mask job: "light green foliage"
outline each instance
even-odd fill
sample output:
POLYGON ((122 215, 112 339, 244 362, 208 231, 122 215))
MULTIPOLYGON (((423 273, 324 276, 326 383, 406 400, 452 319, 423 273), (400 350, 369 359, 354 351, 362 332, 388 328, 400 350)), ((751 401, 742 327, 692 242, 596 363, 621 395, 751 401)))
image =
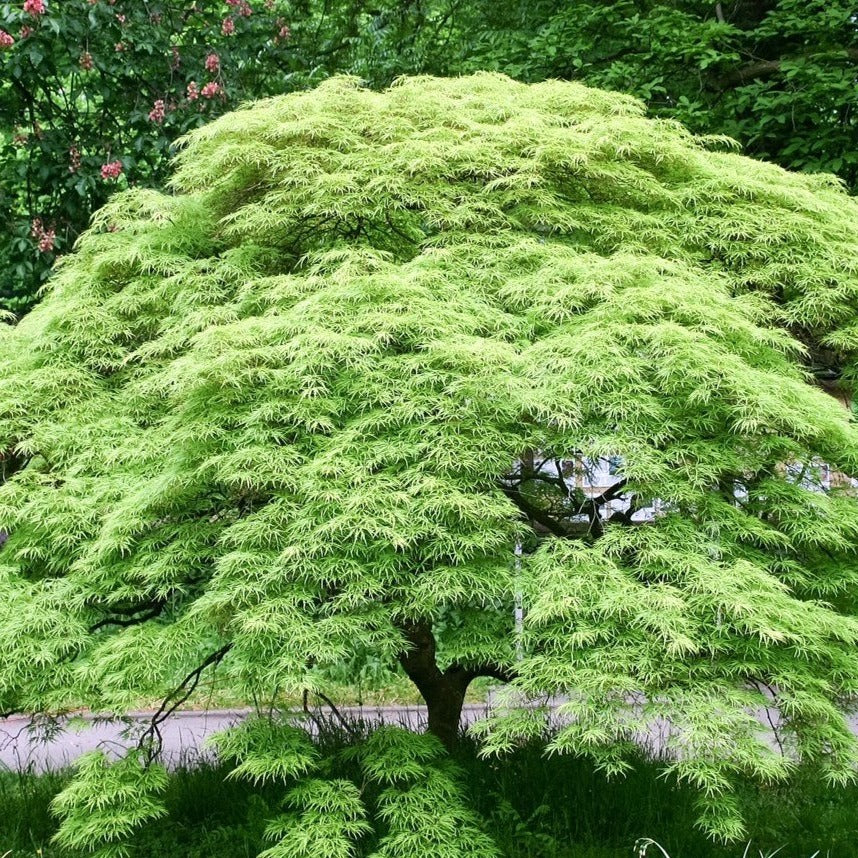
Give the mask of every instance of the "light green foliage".
POLYGON ((165 809, 160 797, 167 787, 168 777, 162 766, 150 764, 144 765, 138 754, 131 754, 113 763, 108 761, 102 752, 96 751, 85 754, 78 760, 76 777, 53 799, 53 806, 63 821, 54 839, 62 846, 78 850, 92 851, 97 858, 121 858, 129 853, 124 841, 142 824, 165 815, 165 809))
MULTIPOLYGON (((858 751, 842 715, 858 688, 858 505, 849 489, 814 487, 821 461, 843 474, 858 474, 858 434, 845 409, 812 383, 809 366, 853 370, 858 340, 858 205, 829 177, 795 175, 721 150, 723 141, 696 139, 673 123, 648 119, 637 100, 568 83, 517 84, 499 75, 449 80, 410 78, 379 94, 339 78, 310 93, 260 101, 194 132, 179 158, 171 195, 136 189, 114 197, 58 270, 43 304, 0 337, 0 425, 6 482, 0 489, 0 527, 10 535, 0 554, 0 688, 4 708, 51 709, 72 701, 120 710, 142 693, 177 704, 204 668, 249 697, 314 687, 320 671, 366 651, 392 661, 416 645, 451 677, 514 672, 517 694, 561 694, 574 721, 556 733, 553 750, 588 755, 609 772, 622 771, 631 740, 656 717, 675 725, 673 774, 701 788, 707 829, 728 837, 741 830, 728 794, 737 775, 780 779, 798 755, 818 759, 832 781, 852 777, 858 751), (612 456, 620 462, 619 500, 650 515, 605 515, 605 506, 541 467, 612 456), (781 710, 788 757, 776 754, 749 713, 770 697, 781 710), (519 588, 527 611, 519 661, 511 611, 519 588), (519 539, 526 548, 518 570, 512 554, 519 539)), ((287 739, 262 751, 241 732, 222 747, 255 780, 298 774, 310 759, 287 739)), ((386 800, 391 827, 403 826, 409 802, 454 787, 441 766, 425 794, 394 783, 386 800)), ((502 751, 543 726, 536 710, 494 724, 486 749, 502 751)), ((406 855, 406 841, 391 835, 382 854, 406 855)), ((344 814, 342 850, 362 817, 344 814)))
POLYGON ((463 793, 461 772, 447 757, 442 744, 432 735, 416 736, 402 729, 389 727, 378 729, 358 752, 368 779, 385 786, 378 799, 378 815, 387 829, 371 858, 408 858, 419 855, 431 855, 440 858, 495 858, 499 853, 491 838, 482 831, 477 816, 468 807, 463 793))
POLYGON ((358 788, 349 780, 324 780, 316 778, 305 780, 288 793, 286 803, 296 809, 292 814, 282 816, 271 822, 266 833, 267 837, 277 841, 274 846, 260 854, 260 858, 352 858, 356 853, 356 840, 372 830, 365 819, 366 813, 358 788))
POLYGON ((317 765, 318 753, 305 730, 286 724, 280 724, 268 718, 254 718, 214 735, 211 740, 221 759, 236 763, 236 767, 231 771, 231 776, 247 778, 254 783, 264 783, 269 780, 288 781, 315 769, 317 765))

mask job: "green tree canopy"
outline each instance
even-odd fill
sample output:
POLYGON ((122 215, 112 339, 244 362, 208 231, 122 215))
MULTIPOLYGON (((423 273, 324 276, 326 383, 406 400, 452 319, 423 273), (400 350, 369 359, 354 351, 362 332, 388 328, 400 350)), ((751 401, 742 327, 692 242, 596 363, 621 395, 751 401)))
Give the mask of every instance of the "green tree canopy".
MULTIPOLYGON (((497 74, 458 79, 409 78, 380 94, 338 77, 313 91, 258 102, 191 133, 178 158, 170 194, 138 189, 115 195, 56 271, 43 303, 0 337, 0 428, 5 482, 0 489, 0 650, 0 702, 5 710, 56 710, 80 701, 97 710, 123 711, 144 695, 177 706, 202 672, 213 670, 248 696, 317 687, 319 667, 338 663, 361 648, 401 663, 428 702, 431 732, 452 743, 463 694, 476 675, 497 676, 527 697, 560 696, 565 721, 549 747, 589 757, 610 772, 623 771, 636 734, 658 717, 674 726, 668 772, 701 786, 703 824, 726 837, 742 832, 729 786, 736 776, 786 777, 797 758, 816 759, 832 781, 854 776, 858 751, 843 714, 858 689, 858 507, 847 475, 858 474, 858 432, 845 408, 815 385, 810 367, 822 362, 848 379, 858 344, 858 205, 831 177, 793 174, 724 150, 723 140, 696 138, 671 121, 649 119, 638 100, 569 83, 519 84, 497 74), (618 478, 597 494, 565 475, 610 457, 618 478), (787 756, 773 751, 753 711, 770 703, 779 707, 787 756), (517 594, 527 611, 520 634, 512 622, 517 594)), ((306 829, 276 822, 274 855, 344 854, 376 819, 396 819, 403 838, 410 804, 390 785, 379 809, 367 808, 356 788, 324 780, 308 741, 284 727, 254 723, 220 741, 246 776, 284 781, 300 824, 326 838, 344 851, 296 851, 306 829)), ((157 755, 157 716, 140 750, 116 769, 90 757, 60 803, 68 843, 109 841, 159 811, 163 780, 143 765, 157 755)), ((427 777, 441 796, 457 796, 438 746, 386 732, 361 757, 369 778, 388 785, 427 777)), ((485 732, 487 748, 498 752, 543 729, 539 707, 499 715, 485 732)), ((463 844, 484 843, 464 805, 447 820, 463 844)), ((397 850, 394 824, 385 855, 434 854, 397 850)))

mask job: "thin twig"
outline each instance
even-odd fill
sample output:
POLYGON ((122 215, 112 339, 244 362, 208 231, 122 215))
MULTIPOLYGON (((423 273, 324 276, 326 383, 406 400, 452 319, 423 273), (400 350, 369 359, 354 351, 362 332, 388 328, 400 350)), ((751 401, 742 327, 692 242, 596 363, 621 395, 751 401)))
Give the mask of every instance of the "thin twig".
POLYGON ((303 689, 302 700, 303 711, 307 716, 315 725, 320 735, 323 731, 323 725, 313 713, 309 707, 308 701, 309 692, 307 688, 303 689))
POLYGON ((346 731, 355 736, 355 731, 353 725, 349 724, 333 702, 324 694, 318 691, 314 691, 315 696, 322 700, 331 710, 334 715, 346 731))
POLYGON ((152 762, 160 753, 163 747, 163 738, 160 731, 160 725, 166 720, 192 695, 198 684, 201 676, 207 667, 220 662, 233 646, 230 642, 208 656, 202 663, 189 673, 175 689, 165 697, 160 706, 150 721, 150 725, 142 735, 138 743, 138 748, 142 749, 148 740, 155 739, 147 757, 147 762, 152 762))

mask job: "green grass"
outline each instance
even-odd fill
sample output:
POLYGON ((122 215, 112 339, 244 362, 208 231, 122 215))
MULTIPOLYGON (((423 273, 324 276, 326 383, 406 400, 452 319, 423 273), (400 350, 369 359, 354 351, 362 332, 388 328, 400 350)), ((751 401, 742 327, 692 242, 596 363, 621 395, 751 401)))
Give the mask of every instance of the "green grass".
MULTIPOLYGON (((472 745, 466 742, 458 753, 474 801, 509 858, 637 858, 636 840, 652 837, 671 858, 741 858, 746 844, 714 845, 695 829, 694 793, 658 779, 656 765, 643 759, 626 779, 608 782, 583 761, 565 757, 545 758, 537 746, 524 748, 504 760, 479 761, 472 745)), ((226 767, 208 765, 176 771, 171 780, 167 798, 169 819, 147 827, 134 841, 134 856, 146 858, 253 858, 263 847, 264 821, 278 809, 280 793, 277 787, 253 788, 234 780, 225 780, 226 767)), ((830 788, 808 767, 787 786, 758 791, 749 788, 743 796, 752 843, 745 858, 766 857, 780 847, 779 858, 854 858, 858 855, 858 787, 830 788)), ((49 811, 50 800, 64 782, 65 774, 34 775, 0 773, 0 856, 11 858, 59 858, 64 855, 49 842, 56 824, 49 811)), ((322 739, 323 749, 334 753, 347 740, 333 731, 322 739)), ((657 845, 646 848, 646 858, 664 858, 657 845)))

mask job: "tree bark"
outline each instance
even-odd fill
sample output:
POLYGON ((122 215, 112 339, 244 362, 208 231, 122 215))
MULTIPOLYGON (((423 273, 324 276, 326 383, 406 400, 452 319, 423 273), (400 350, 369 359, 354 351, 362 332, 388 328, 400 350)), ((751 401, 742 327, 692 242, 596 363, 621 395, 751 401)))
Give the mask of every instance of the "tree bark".
POLYGON ((466 691, 471 678, 451 677, 445 672, 440 683, 428 690, 429 696, 422 691, 428 710, 428 730, 436 736, 448 750, 452 750, 458 741, 461 725, 461 716, 466 691))
POLYGON ((450 751, 455 745, 459 734, 461 715, 466 690, 476 673, 460 666, 453 666, 442 672, 436 664, 436 645, 430 624, 423 622, 405 624, 402 628, 411 647, 399 655, 399 659, 406 673, 415 684, 426 702, 428 713, 428 728, 450 751))
POLYGON ((806 59, 820 62, 828 57, 833 60, 843 56, 851 62, 858 62, 858 48, 846 48, 840 51, 831 51, 824 53, 808 53, 781 57, 773 59, 759 60, 742 65, 720 78, 718 82, 718 88, 724 90, 743 85, 753 80, 763 80, 779 74, 784 60, 806 59))

